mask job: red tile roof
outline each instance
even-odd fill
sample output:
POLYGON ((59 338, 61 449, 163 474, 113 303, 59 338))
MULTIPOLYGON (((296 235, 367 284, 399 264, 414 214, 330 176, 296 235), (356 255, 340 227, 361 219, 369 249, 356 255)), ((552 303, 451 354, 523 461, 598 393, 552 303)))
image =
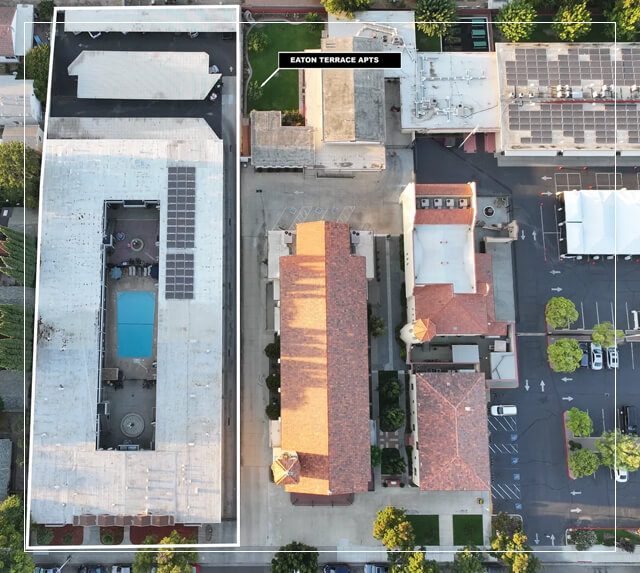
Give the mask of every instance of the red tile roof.
POLYGON ((424 373, 416 375, 417 445, 420 465, 419 472, 420 489, 430 491, 490 491, 490 466, 488 445, 489 437, 487 422, 487 394, 484 373, 468 373, 448 372, 444 373, 424 373))
POLYGON ((460 294, 453 293, 453 284, 442 284, 418 286, 414 288, 415 303, 415 320, 428 320, 433 324, 433 328, 430 332, 431 338, 424 338, 429 341, 434 335, 506 335, 507 329, 506 323, 496 321, 492 285, 493 281, 491 265, 491 255, 483 253, 476 253, 476 293, 460 294))
POLYGON ((0 56, 6 56, 4 57, 14 56, 13 37, 11 26, 16 9, 15 7, 0 7, 0 56))
POLYGON ((351 255, 349 229, 346 224, 319 221, 297 225, 296 255, 280 258, 281 334, 281 446, 283 450, 297 452, 301 466, 299 483, 286 486, 286 491, 326 495, 367 492, 370 471, 369 396, 369 373, 367 343, 367 286, 364 257, 351 255))
POLYGON ((471 197, 473 194, 473 185, 466 183, 464 184, 415 184, 415 191, 416 197, 425 196, 444 196, 471 197))

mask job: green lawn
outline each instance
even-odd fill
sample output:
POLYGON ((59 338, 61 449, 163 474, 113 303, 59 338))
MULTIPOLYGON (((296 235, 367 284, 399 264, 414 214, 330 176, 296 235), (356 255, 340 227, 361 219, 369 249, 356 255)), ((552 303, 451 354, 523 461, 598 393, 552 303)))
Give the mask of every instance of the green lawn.
POLYGON ((439 531, 439 515, 407 515, 407 520, 411 523, 415 535, 416 545, 432 546, 436 546, 440 544, 439 531))
POLYGON ((482 515, 453 515, 453 533, 454 545, 464 546, 469 545, 479 546, 483 544, 483 534, 482 515))
MULTIPOLYGON (((268 36, 268 46, 263 52, 250 54, 250 63, 253 71, 251 81, 260 84, 272 74, 277 67, 278 51, 301 51, 320 47, 321 30, 316 26, 300 24, 274 23, 272 24, 260 24, 253 27, 251 33, 258 28, 268 36)), ((298 70, 282 70, 264 86, 261 97, 256 100, 248 99, 248 111, 254 110, 295 110, 299 109, 298 70)))
POLYGON ((626 538, 634 542, 635 544, 640 545, 640 536, 632 532, 623 529, 619 529, 615 531, 612 529, 597 529, 595 530, 597 537, 597 544, 602 544, 608 546, 614 546, 614 539, 626 538))
MULTIPOLYGON (((423 52, 441 52, 441 37, 431 37, 416 29, 416 43, 418 51, 423 52)), ((404 259, 404 252, 401 260, 402 262, 404 259)))

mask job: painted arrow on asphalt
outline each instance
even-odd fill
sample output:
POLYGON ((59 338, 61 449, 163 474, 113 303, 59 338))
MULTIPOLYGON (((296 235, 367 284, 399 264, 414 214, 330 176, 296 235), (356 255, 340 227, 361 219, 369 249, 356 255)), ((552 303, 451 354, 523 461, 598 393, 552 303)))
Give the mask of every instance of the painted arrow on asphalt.
POLYGON ((544 392, 545 384, 543 380, 541 380, 540 383, 541 391, 544 392))
POLYGON ((553 178, 549 176, 542 176, 541 179, 545 181, 550 180, 553 178))
POLYGON ((526 391, 528 392, 530 388, 528 381, 528 379, 526 379, 525 382, 525 386, 524 386, 526 391))
POLYGON ((567 377, 563 377, 562 376, 561 381, 566 382, 571 381, 574 379, 567 377))
POLYGON ((570 402, 573 400, 573 397, 569 396, 565 397, 562 397, 562 400, 570 402))
POLYGON ((521 240, 524 240, 525 238, 525 233, 523 229, 521 232, 521 240))
POLYGON ((582 494, 582 492, 581 491, 577 491, 573 490, 569 493, 573 496, 582 494))
POLYGON ((570 509, 571 514, 572 513, 576 513, 578 514, 582 512, 581 508, 577 507, 579 508, 576 508, 570 509))
POLYGON ((539 539, 538 533, 537 532, 534 540, 534 542, 536 545, 539 544, 540 540, 539 539))
POLYGON ((549 271, 551 275, 556 275, 561 273, 561 271, 557 270, 554 269, 554 270, 549 271))
POLYGON ((544 192, 540 193, 540 195, 546 196, 550 196, 553 194, 549 191, 544 192))
POLYGON ((534 241, 535 243, 536 241, 537 233, 535 229, 532 232, 532 237, 534 241))
POLYGON ((553 292, 558 292, 558 293, 562 291, 563 289, 560 287, 553 287, 549 290, 555 291, 553 292))
POLYGON ((552 547, 553 546, 555 546, 555 535, 553 534, 549 535, 546 535, 547 538, 551 540, 552 547))

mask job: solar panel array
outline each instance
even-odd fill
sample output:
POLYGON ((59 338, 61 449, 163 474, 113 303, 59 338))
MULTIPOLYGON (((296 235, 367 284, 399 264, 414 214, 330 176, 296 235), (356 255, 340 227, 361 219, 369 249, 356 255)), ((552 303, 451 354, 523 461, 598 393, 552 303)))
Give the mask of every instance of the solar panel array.
MULTIPOLYGON (((504 58, 504 76, 507 88, 515 94, 532 91, 535 98, 516 98, 508 104, 507 125, 512 132, 524 132, 516 139, 522 145, 560 145, 564 147, 598 145, 609 146, 616 142, 616 128, 618 133, 618 143, 640 144, 640 103, 617 103, 617 117, 613 99, 593 98, 592 90, 599 91, 603 85, 629 88, 640 83, 640 46, 630 46, 619 47, 622 60, 613 60, 611 47, 584 45, 559 50, 557 45, 545 47, 515 47, 512 56, 504 58), (582 99, 555 98, 556 85, 570 86, 574 92, 578 90, 582 92, 582 99)), ((625 89, 625 93, 631 93, 629 89, 625 89)))
POLYGON ((166 257, 166 266, 165 297, 168 299, 192 299, 194 292, 194 253, 168 253, 166 257))
POLYGON ((168 177, 167 248, 193 248, 195 244, 195 167, 169 167, 168 177))
POLYGON ((167 248, 165 282, 165 299, 192 299, 194 295, 194 253, 185 251, 195 248, 196 173, 195 167, 168 167, 167 230, 166 244, 167 248))

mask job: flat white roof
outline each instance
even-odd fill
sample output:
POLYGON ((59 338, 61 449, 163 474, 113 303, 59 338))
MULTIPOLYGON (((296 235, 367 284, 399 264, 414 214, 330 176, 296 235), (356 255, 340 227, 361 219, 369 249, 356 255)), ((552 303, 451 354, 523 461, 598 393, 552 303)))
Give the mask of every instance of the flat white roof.
POLYGON ((134 7, 64 8, 65 18, 64 28, 65 32, 120 32, 124 33, 133 32, 236 32, 239 18, 239 6, 208 6, 190 7, 186 6, 164 7, 154 7, 144 8, 134 7))
POLYGON ((16 11, 12 25, 14 54, 17 56, 23 56, 33 47, 34 25, 34 6, 30 4, 17 4, 16 11))
POLYGON ((33 93, 33 80, 18 80, 12 75, 0 75, 0 124, 10 123, 16 121, 22 125, 27 124, 36 124, 40 115, 40 105, 33 93))
POLYGON ((413 232, 415 285, 440 284, 453 284, 453 293, 476 293, 474 242, 473 237, 473 227, 461 224, 425 224, 415 226, 413 232))
POLYGON ((84 50, 68 67, 69 76, 78 76, 77 98, 107 99, 164 100, 203 100, 220 79, 222 74, 209 74, 209 55, 205 52, 153 52, 131 51, 94 51, 84 50))
POLYGON ((640 190, 576 190, 563 192, 566 235, 566 247, 568 255, 636 255, 640 254, 640 195, 640 190))
POLYGON ((175 140, 176 125, 193 122, 195 135, 201 133, 203 120, 152 120, 150 133, 146 132, 147 119, 135 119, 128 137, 117 139, 49 139, 46 144, 41 205, 40 254, 37 316, 51 328, 51 337, 38 339, 33 388, 29 504, 32 519, 43 524, 71 523, 75 514, 137 515, 150 513, 175 516, 176 522, 209 523, 221 520, 221 392, 222 376, 223 142, 209 129, 209 137, 175 140), (103 210, 105 200, 155 200, 160 202, 160 272, 157 294, 157 366, 155 451, 96 451, 96 415, 101 343, 98 322, 102 288, 103 210), (195 166, 196 184, 194 299, 176 300, 165 298, 165 276, 166 244, 168 167, 195 166), (164 123, 164 135, 158 134, 158 122, 164 123))

